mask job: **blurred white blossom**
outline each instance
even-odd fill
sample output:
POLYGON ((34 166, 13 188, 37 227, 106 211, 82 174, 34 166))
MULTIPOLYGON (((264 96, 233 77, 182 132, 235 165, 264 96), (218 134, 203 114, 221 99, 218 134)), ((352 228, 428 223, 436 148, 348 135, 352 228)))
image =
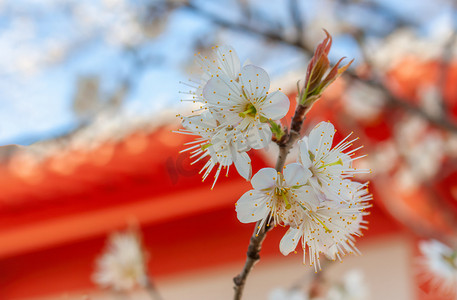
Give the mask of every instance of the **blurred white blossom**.
POLYGON ((442 293, 452 295, 457 298, 457 251, 452 249, 446 245, 436 240, 426 240, 419 242, 419 249, 422 255, 418 261, 421 270, 420 270, 424 280, 429 281, 432 285, 434 287, 442 293))
POLYGON ((384 109, 384 104, 385 100, 381 92, 369 86, 364 84, 355 83, 352 85, 348 86, 348 90, 343 96, 343 100, 345 104, 343 108, 350 115, 358 120, 364 121, 368 121, 376 120, 384 109))
POLYGON ((328 300, 366 300, 368 297, 368 289, 364 280, 363 275, 360 271, 356 270, 352 270, 343 275, 343 279, 341 283, 335 284, 331 286, 325 299, 328 300))
POLYGON ((413 55, 418 59, 425 61, 440 57, 445 40, 442 39, 419 37, 412 29, 406 28, 396 30, 389 36, 381 41, 378 41, 379 44, 372 44, 370 49, 375 51, 370 51, 372 54, 370 58, 375 67, 379 70, 386 71, 400 63, 403 59, 409 55, 413 55))
POLYGON ((136 232, 131 231, 113 233, 109 238, 105 251, 96 261, 96 270, 92 278, 95 283, 102 287, 109 287, 115 290, 130 290, 137 286, 145 287, 148 284, 145 253, 141 243, 140 238, 136 232))
POLYGON ((400 178, 408 179, 404 182, 407 186, 412 187, 430 179, 434 177, 440 169, 445 158, 446 142, 443 137, 442 133, 430 129, 422 119, 415 117, 406 117, 399 122, 395 128, 395 138, 400 157, 407 163, 399 172, 403 173, 400 178))
POLYGON ((277 288, 272 291, 271 291, 269 295, 268 300, 308 300, 308 298, 302 290, 296 289, 289 290, 287 289, 277 288))

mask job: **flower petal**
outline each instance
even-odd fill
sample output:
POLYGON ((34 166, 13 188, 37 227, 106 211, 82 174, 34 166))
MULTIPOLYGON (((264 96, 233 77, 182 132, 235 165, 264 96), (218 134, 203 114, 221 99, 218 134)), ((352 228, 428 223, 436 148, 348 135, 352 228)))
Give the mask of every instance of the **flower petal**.
POLYGON ((236 206, 237 217, 240 222, 244 223, 248 223, 255 222, 262 219, 267 217, 270 210, 266 204, 268 197, 265 193, 255 190, 250 190, 241 196, 241 198, 237 201, 236 206))
POLYGON ((259 67, 252 65, 247 65, 242 68, 240 75, 240 80, 241 86, 245 92, 247 97, 253 104, 257 102, 261 98, 265 96, 269 89, 270 85, 270 79, 266 71, 259 67))
POLYGON ((293 194, 294 200, 301 204, 301 206, 302 206, 309 210, 314 211, 315 211, 320 204, 321 202, 315 189, 310 185, 306 185, 304 186, 293 190, 293 194))
POLYGON ((283 237, 280 242, 280 250, 283 255, 287 255, 291 252, 295 250, 298 243, 301 237, 303 232, 301 229, 297 229, 290 227, 286 233, 283 237))
POLYGON ((182 126, 188 130, 205 137, 210 137, 215 130, 217 126, 216 120, 213 118, 208 117, 209 113, 202 113, 204 114, 185 117, 184 117, 182 122, 182 126))
POLYGON ((267 97, 259 108, 261 114, 268 119, 274 120, 278 120, 282 118, 286 115, 289 110, 290 106, 290 102, 288 97, 282 92, 277 91, 268 95, 267 97))
POLYGON ((251 179, 252 174, 251 161, 249 155, 245 152, 241 152, 243 153, 237 153, 234 160, 234 163, 237 170, 240 175, 247 180, 251 179))
POLYGON ((328 154, 331 148, 333 142, 333 138, 335 133, 335 129, 332 123, 324 121, 315 126, 311 133, 310 131, 308 144, 310 149, 309 149, 316 157, 318 159, 323 155, 328 154))
POLYGON ((312 175, 311 171, 308 169, 304 168, 301 164, 296 163, 292 163, 290 164, 285 166, 283 172, 286 183, 289 187, 293 186, 297 186, 306 184, 308 180, 312 175))
POLYGON ((246 133, 247 138, 247 142, 248 142, 250 147, 254 149, 262 149, 266 147, 270 142, 272 137, 272 133, 269 125, 264 123, 260 123, 250 127, 246 133))
POLYGON ((238 78, 240 70, 241 64, 240 60, 235 50, 230 46, 221 46, 217 48, 217 53, 218 63, 223 72, 231 78, 233 79, 238 78))
POLYGON ((260 170, 252 177, 251 182, 252 185, 255 190, 259 190, 266 189, 274 187, 276 183, 276 179, 278 175, 276 170, 272 168, 264 168, 260 170))
POLYGON ((201 68, 203 72, 201 76, 201 80, 200 85, 197 90, 197 95, 201 95, 201 91, 206 82, 212 78, 223 74, 227 76, 232 79, 237 79, 239 75, 240 67, 240 61, 235 51, 232 47, 228 46, 223 46, 219 47, 216 47, 216 50, 212 51, 208 56, 196 55, 196 62, 201 68))
POLYGON ((211 78, 203 88, 203 93, 204 99, 216 109, 219 113, 226 112, 230 112, 232 106, 246 102, 242 97, 243 97, 240 84, 234 80, 229 78, 226 74, 221 74, 221 75, 211 78))
POLYGON ((310 157, 308 142, 308 137, 304 137, 303 139, 299 141, 299 158, 298 160, 304 167, 309 169, 312 166, 313 162, 310 157))

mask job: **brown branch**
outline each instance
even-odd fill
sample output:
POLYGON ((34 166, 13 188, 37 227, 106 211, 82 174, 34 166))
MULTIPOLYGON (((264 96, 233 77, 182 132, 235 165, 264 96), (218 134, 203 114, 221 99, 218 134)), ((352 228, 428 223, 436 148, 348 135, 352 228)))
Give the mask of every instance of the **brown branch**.
POLYGON ((293 283, 288 289, 290 291, 298 290, 302 290, 304 287, 308 287, 308 294, 307 292, 308 298, 306 299, 313 299, 324 296, 323 294, 324 290, 325 280, 325 275, 324 271, 329 269, 326 268, 334 262, 325 258, 325 259, 321 261, 321 268, 320 272, 310 271, 300 278, 293 283), (306 286, 305 284, 306 281, 306 286))
POLYGON ((152 279, 148 276, 147 281, 145 287, 145 289, 149 295, 151 299, 152 300, 162 300, 162 298, 157 289, 155 284, 152 279))
MULTIPOLYGON (((254 231, 251 237, 249 247, 248 245, 247 258, 245 264, 241 272, 233 279, 234 283, 235 294, 234 299, 237 300, 241 299, 247 277, 255 264, 260 258, 259 252, 260 253, 262 245, 267 233, 271 228, 273 224, 269 223, 265 225, 259 230, 259 228, 261 221, 258 221, 255 226, 254 231)), ((309 110, 310 107, 302 105, 298 105, 296 109, 294 117, 292 119, 291 128, 290 132, 286 133, 281 140, 277 142, 279 149, 279 153, 275 168, 277 172, 281 172, 285 164, 287 156, 290 150, 293 146, 300 136, 300 131, 306 114, 309 110)))
POLYGON ((258 233, 257 232, 260 225, 260 221, 258 221, 255 226, 254 231, 251 237, 249 247, 248 245, 247 258, 245 264, 242 270, 233 280, 235 285, 234 288, 235 292, 234 299, 237 300, 241 299, 247 277, 255 264, 260 258, 259 254, 264 240, 266 237, 267 232, 271 229, 272 224, 268 224, 262 227, 258 233))
POLYGON ((183 7, 204 18, 211 21, 216 24, 222 27, 241 32, 249 33, 266 38, 267 40, 274 41, 287 44, 293 46, 297 48, 302 49, 309 54, 312 53, 312 49, 307 47, 307 45, 303 44, 299 41, 295 39, 291 40, 286 40, 280 33, 274 32, 270 30, 265 30, 259 29, 265 27, 257 26, 255 27, 245 23, 238 23, 222 18, 217 15, 207 11, 197 6, 190 2, 188 2, 183 5, 183 7))
POLYGON ((375 81, 362 79, 352 72, 348 71, 345 75, 354 80, 364 83, 377 90, 383 92, 387 105, 394 107, 397 107, 403 110, 420 117, 424 119, 433 125, 440 128, 448 131, 452 133, 457 133, 457 124, 446 118, 442 118, 431 115, 426 112, 419 107, 413 104, 406 100, 401 99, 397 97, 392 94, 381 84, 375 81))
MULTIPOLYGON (((450 71, 450 63, 452 59, 453 55, 453 47, 457 39, 457 31, 453 29, 449 38, 443 48, 440 65, 440 72, 437 84, 437 88, 441 89, 440 98, 441 109, 440 113, 445 116, 447 107, 445 100, 446 85, 447 83, 450 71)), ((457 10, 457 1, 452 1, 452 15, 456 14, 457 10)))
POLYGON ((321 264, 321 272, 315 272, 313 275, 312 280, 310 284, 309 291, 308 293, 309 299, 316 299, 319 297, 323 297, 324 295, 324 285, 323 287, 324 274, 323 270, 325 270, 328 265, 332 263, 333 262, 327 259, 324 259, 321 264))
MULTIPOLYGON (((237 23, 230 20, 227 20, 217 15, 207 11, 191 3, 186 3, 184 7, 222 27, 241 32, 254 34, 263 37, 268 40, 274 41, 291 46, 300 50, 309 55, 313 52, 309 46, 296 40, 289 40, 280 34, 272 31, 262 29, 243 23, 237 23)), ((451 121, 447 118, 441 118, 433 116, 411 103, 394 95, 380 82, 359 77, 356 73, 351 70, 346 70, 345 75, 353 80, 361 82, 381 91, 383 93, 388 104, 399 108, 416 115, 426 120, 430 123, 436 126, 453 133, 457 133, 457 124, 451 121)))
POLYGON ((296 34, 296 42, 303 46, 304 43, 304 26, 303 17, 301 13, 298 0, 289 0, 289 11, 295 28, 296 34))

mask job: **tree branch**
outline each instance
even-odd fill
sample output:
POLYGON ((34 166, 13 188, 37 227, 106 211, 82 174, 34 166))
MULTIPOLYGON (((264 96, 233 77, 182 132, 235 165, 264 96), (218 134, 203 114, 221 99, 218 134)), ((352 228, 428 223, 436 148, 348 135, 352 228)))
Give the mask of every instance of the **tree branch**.
MULTIPOLYGON (((234 283, 235 294, 234 299, 237 300, 241 299, 247 277, 255 264, 260 258, 259 252, 260 253, 263 241, 266 237, 267 232, 271 229, 273 224, 267 222, 261 229, 260 226, 261 221, 258 221, 255 226, 254 231, 251 237, 249 247, 248 245, 247 258, 245 264, 241 272, 233 279, 234 283)), ((286 133, 281 140, 277 142, 279 149, 279 153, 275 168, 277 172, 282 172, 288 155, 290 150, 293 146, 300 136, 300 131, 307 112, 309 111, 310 107, 298 104, 296 109, 295 114, 292 120, 290 132, 286 133)))
POLYGON ((211 21, 216 24, 222 27, 241 32, 248 33, 263 37, 269 40, 284 43, 295 47, 300 49, 304 49, 306 53, 311 53, 312 49, 309 48, 305 45, 296 40, 288 40, 280 34, 269 30, 264 30, 258 29, 261 27, 255 27, 245 23, 238 23, 227 20, 217 15, 207 11, 197 6, 190 2, 187 2, 183 7, 204 18, 211 21))
POLYGON ((147 282, 146 283, 145 288, 149 295, 151 299, 152 300, 162 300, 162 298, 157 289, 156 286, 150 277, 148 276, 147 282))
POLYGON ((384 96, 386 100, 387 104, 393 107, 397 107, 422 118, 426 120, 433 125, 453 133, 457 133, 457 125, 446 118, 442 118, 431 115, 426 112, 419 107, 405 100, 403 100, 395 96, 386 90, 384 86, 379 83, 375 81, 369 80, 363 80, 353 73, 347 72, 347 76, 353 80, 360 81, 367 84, 371 87, 383 92, 384 96))
MULTIPOLYGON (((237 23, 230 20, 227 20, 217 15, 207 11, 189 2, 184 5, 184 7, 222 27, 241 32, 254 34, 265 38, 266 39, 288 45, 298 49, 309 55, 313 52, 311 48, 308 45, 297 40, 289 40, 280 34, 267 30, 260 29, 243 23, 237 23)), ((457 133, 457 124, 451 121, 447 118, 441 118, 430 115, 419 107, 416 106, 407 101, 395 96, 380 82, 359 77, 353 70, 347 70, 343 76, 349 77, 353 80, 361 82, 379 90, 383 93, 388 104, 399 108, 416 115, 426 120, 430 123, 436 126, 453 133, 457 133)))
POLYGON ((260 259, 260 255, 259 255, 263 242, 266 237, 267 232, 272 228, 271 224, 267 224, 261 228, 257 234, 258 229, 260 225, 260 221, 258 221, 255 226, 254 231, 251 237, 249 247, 248 245, 247 258, 245 264, 242 270, 233 280, 235 285, 234 288, 235 292, 234 299, 237 300, 241 299, 243 292, 246 280, 249 274, 256 262, 260 259))
POLYGON ((302 15, 300 9, 299 5, 298 0, 289 0, 289 10, 296 32, 296 42, 303 46, 304 43, 304 24, 302 15))

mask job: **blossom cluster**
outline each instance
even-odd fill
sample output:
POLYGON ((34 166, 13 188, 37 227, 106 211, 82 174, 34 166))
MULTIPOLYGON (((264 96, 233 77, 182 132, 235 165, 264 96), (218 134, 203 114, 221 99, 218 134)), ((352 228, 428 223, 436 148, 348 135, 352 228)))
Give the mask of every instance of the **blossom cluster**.
POLYGON ((191 158, 195 158, 194 163, 205 158, 209 158, 201 170, 204 181, 217 165, 213 187, 222 169, 226 169, 227 175, 230 167, 233 163, 239 174, 247 180, 251 178, 252 172, 250 158, 246 152, 252 149, 260 149, 266 147, 271 140, 272 136, 270 125, 284 117, 288 111, 290 103, 288 97, 280 91, 269 92, 270 80, 266 70, 248 63, 242 66, 235 50, 227 46, 215 47, 210 55, 204 56, 198 53, 196 60, 202 72, 200 78, 190 82, 191 91, 185 92, 191 99, 184 99, 200 105, 196 112, 200 114, 189 116, 181 116, 183 128, 178 132, 198 136, 195 141, 188 143, 189 147, 182 151, 190 151, 191 158))
MULTIPOLYGON (((197 116, 181 116, 183 128, 178 132, 198 136, 196 140, 188 143, 189 147, 182 151, 189 151, 196 162, 208 158, 201 171, 204 181, 217 165, 213 187, 222 169, 228 169, 233 163, 239 174, 251 182, 253 189, 245 193, 236 204, 237 217, 242 223, 258 222, 258 231, 265 226, 275 225, 290 226, 280 243, 280 251, 285 255, 295 250, 300 240, 304 251, 308 247, 310 264, 320 269, 319 258, 321 252, 331 259, 336 260, 349 253, 359 253, 354 243, 354 236, 359 236, 366 223, 363 219, 372 197, 368 192, 367 185, 352 180, 353 174, 369 172, 366 170, 358 170, 352 166, 352 162, 360 157, 353 157, 359 148, 349 150, 356 139, 350 140, 350 135, 332 148, 335 130, 331 122, 323 122, 317 125, 308 136, 299 141, 299 156, 297 162, 287 165, 281 170, 270 168, 261 169, 251 178, 252 169, 247 151, 266 147, 271 140, 273 133, 281 133, 276 122, 286 115, 290 104, 287 96, 279 91, 269 93, 270 81, 268 75, 262 68, 249 64, 242 66, 238 57, 231 47, 214 47, 209 56, 196 55, 202 74, 199 79, 190 84, 191 90, 186 93, 192 99, 186 99, 198 105, 197 116)), ((327 55, 331 45, 331 38, 327 33, 327 39, 319 46, 308 70, 307 83, 304 89, 312 94, 300 94, 299 105, 309 108, 320 96, 323 90, 350 65, 338 68, 338 64, 330 70, 327 55)))
POLYGON ((357 139, 349 140, 350 135, 332 148, 335 130, 333 125, 329 122, 321 122, 310 133, 308 137, 304 137, 299 143, 300 152, 297 162, 286 165, 280 173, 272 168, 264 168, 260 170, 252 177, 251 182, 253 189, 247 192, 237 201, 236 208, 238 218, 242 223, 259 222, 258 229, 272 224, 277 225, 290 226, 280 243, 280 251, 285 255, 295 250, 300 240, 304 253, 304 263, 306 259, 306 245, 309 250, 309 263, 314 266, 316 271, 320 268, 319 257, 321 252, 331 260, 340 259, 344 255, 350 253, 359 253, 354 243, 354 236, 361 236, 361 229, 365 228, 366 221, 362 219, 367 214, 366 209, 371 205, 367 202, 373 197, 368 193, 367 187, 368 183, 362 184, 352 180, 353 174, 369 172, 369 170, 358 170, 352 166, 352 162, 360 157, 354 157, 354 153, 361 147, 346 152, 357 139))

